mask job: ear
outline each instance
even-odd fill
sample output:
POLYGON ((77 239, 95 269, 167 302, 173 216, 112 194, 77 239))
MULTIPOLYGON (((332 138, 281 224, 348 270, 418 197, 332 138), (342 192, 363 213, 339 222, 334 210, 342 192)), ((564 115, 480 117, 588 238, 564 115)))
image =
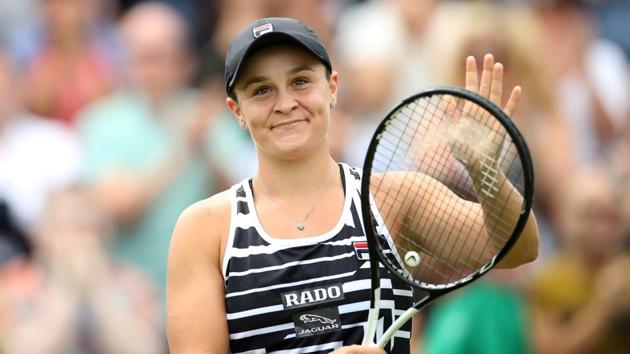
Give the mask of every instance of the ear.
POLYGON ((337 71, 333 71, 331 74, 329 82, 330 97, 330 101, 331 107, 335 106, 337 101, 337 97, 339 81, 339 74, 337 71))
POLYGON ((230 97, 226 97, 226 104, 227 106, 233 114, 235 118, 241 127, 245 127, 246 126, 245 122, 246 122, 245 118, 242 113, 242 111, 237 101, 230 97))

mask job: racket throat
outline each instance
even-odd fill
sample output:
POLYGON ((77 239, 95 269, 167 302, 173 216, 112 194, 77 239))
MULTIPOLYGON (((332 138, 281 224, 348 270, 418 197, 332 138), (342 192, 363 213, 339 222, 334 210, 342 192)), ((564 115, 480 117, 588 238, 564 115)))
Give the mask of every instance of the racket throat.
MULTIPOLYGON (((415 304, 404 312, 401 316, 397 318, 391 326, 385 331, 376 344, 377 347, 384 349, 386 345, 393 337, 398 330, 408 321, 414 316, 432 300, 442 295, 434 292, 433 296, 431 293, 424 293, 424 296, 418 300, 415 304)), ((414 292, 415 295, 418 292, 414 292)))
POLYGON ((379 340, 376 345, 378 348, 384 349, 385 346, 399 329, 409 320, 421 310, 418 308, 413 307, 408 309, 390 326, 379 340))
POLYGON ((377 328, 380 309, 381 293, 380 288, 378 288, 373 290, 373 300, 370 307, 367 320, 365 327, 363 340, 362 345, 368 345, 375 346, 375 338, 376 328, 377 328))

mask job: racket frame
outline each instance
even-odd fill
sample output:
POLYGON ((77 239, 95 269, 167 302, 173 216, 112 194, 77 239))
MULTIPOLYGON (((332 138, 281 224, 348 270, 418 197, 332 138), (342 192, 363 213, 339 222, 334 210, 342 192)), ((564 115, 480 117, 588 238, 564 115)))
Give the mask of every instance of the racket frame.
POLYGON ((534 177, 533 166, 530 153, 526 143, 516 126, 505 112, 495 104, 486 98, 474 92, 462 88, 452 87, 436 87, 408 97, 391 110, 378 126, 374 133, 367 151, 363 167, 361 186, 361 209, 367 242, 370 261, 372 294, 370 302, 370 308, 362 345, 373 345, 383 348, 399 328, 429 303, 445 294, 471 283, 492 269, 510 250, 517 241, 527 222, 532 207, 534 177), (370 185, 371 172, 374 156, 383 132, 391 121, 396 118, 399 111, 412 102, 424 97, 429 98, 436 95, 448 95, 471 101, 488 111, 505 129, 515 146, 522 164, 523 171, 523 203, 518 220, 511 235, 502 249, 487 263, 467 276, 451 283, 438 285, 414 282, 394 267, 382 253, 381 245, 376 236, 376 224, 372 212, 370 185), (395 276, 411 286, 413 290, 419 289, 426 293, 398 318, 386 331, 377 343, 373 343, 380 309, 380 267, 381 263, 395 276))

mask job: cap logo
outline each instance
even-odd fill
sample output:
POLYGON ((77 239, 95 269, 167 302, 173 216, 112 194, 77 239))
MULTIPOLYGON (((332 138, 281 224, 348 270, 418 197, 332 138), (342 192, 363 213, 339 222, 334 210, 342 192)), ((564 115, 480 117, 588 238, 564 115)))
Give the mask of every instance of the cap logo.
POLYGON ((252 30, 255 38, 257 38, 261 36, 266 33, 272 32, 273 31, 273 27, 271 23, 266 23, 264 24, 256 27, 252 30))

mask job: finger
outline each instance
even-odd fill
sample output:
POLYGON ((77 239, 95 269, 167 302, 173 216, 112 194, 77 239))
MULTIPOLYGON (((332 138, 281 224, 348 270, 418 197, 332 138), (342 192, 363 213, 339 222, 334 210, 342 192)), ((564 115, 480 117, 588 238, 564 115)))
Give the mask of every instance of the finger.
POLYGON ((504 109, 505 113, 511 118, 513 114, 519 101, 522 94, 522 88, 519 86, 515 86, 512 90, 511 94, 506 105, 504 109))
POLYGON ((479 90, 480 95, 487 98, 489 96, 492 79, 493 70, 494 58, 491 54, 485 54, 483 61, 483 66, 480 83, 479 90))
POLYGON ((502 102, 503 77, 503 65, 500 63, 495 63, 493 67, 491 88, 490 91, 490 101, 494 103, 498 106, 501 106, 502 102))
POLYGON ((468 56, 466 60, 465 86, 468 91, 478 92, 478 80, 477 65, 474 56, 468 56))
POLYGON ((453 96, 449 96, 446 98, 444 98, 446 106, 447 117, 449 122, 454 123, 457 119, 457 112, 458 114, 457 105, 457 98, 453 96))

